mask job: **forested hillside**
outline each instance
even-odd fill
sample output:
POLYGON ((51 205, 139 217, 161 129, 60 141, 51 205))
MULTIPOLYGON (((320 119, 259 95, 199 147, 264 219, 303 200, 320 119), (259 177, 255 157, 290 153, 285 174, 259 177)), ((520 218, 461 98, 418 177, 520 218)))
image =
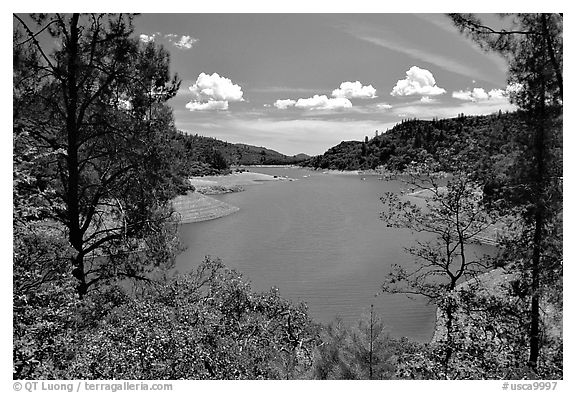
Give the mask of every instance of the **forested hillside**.
POLYGON ((412 162, 419 162, 426 156, 436 159, 443 154, 459 154, 473 150, 485 157, 491 157, 507 151, 511 140, 519 131, 519 124, 518 113, 499 113, 494 115, 482 116, 467 116, 461 115, 456 118, 426 120, 406 119, 389 130, 364 141, 344 141, 328 150, 322 155, 314 157, 307 161, 303 165, 317 168, 345 170, 370 169, 383 165, 392 170, 402 170, 412 162))
POLYGON ((191 135, 179 131, 174 137, 175 141, 185 150, 189 159, 199 162, 209 163, 213 168, 221 169, 225 162, 228 165, 284 165, 297 164, 309 158, 309 156, 302 154, 294 156, 287 156, 276 151, 263 147, 259 147, 241 143, 233 144, 209 137, 201 136, 197 134, 191 135))

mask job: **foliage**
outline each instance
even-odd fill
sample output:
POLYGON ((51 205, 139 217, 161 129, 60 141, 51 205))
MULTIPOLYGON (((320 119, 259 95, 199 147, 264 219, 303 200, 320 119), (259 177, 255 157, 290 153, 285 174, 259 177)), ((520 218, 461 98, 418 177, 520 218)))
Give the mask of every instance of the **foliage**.
POLYGON ((39 379, 51 372, 52 366, 48 364, 51 358, 60 354, 59 349, 66 345, 72 332, 67 327, 74 317, 72 308, 79 302, 74 295, 68 259, 71 252, 67 243, 59 233, 49 226, 33 228, 15 224, 14 231, 13 279, 13 345, 14 377, 20 379, 24 378, 39 379))
POLYGON ((398 354, 402 352, 402 341, 393 340, 386 332, 384 322, 371 312, 371 315, 364 314, 355 327, 349 329, 341 320, 337 319, 324 328, 321 335, 322 343, 318 345, 312 371, 314 379, 391 379, 394 375, 398 354))
MULTIPOLYGON (((185 187, 180 176, 174 175, 166 135, 173 127, 172 113, 165 102, 175 95, 179 85, 177 77, 170 77, 168 52, 152 43, 145 45, 130 37, 133 31, 131 15, 76 14, 68 15, 39 15, 14 16, 14 151, 16 171, 28 174, 26 180, 15 182, 15 188, 21 198, 34 197, 37 205, 43 206, 42 217, 52 221, 64 231, 74 252, 70 256, 73 276, 77 279, 76 291, 82 298, 91 287, 116 275, 140 277, 144 259, 133 263, 144 247, 149 254, 153 248, 146 248, 152 242, 163 241, 169 250, 175 239, 173 231, 164 225, 172 213, 167 208, 167 202, 185 187), (107 264, 104 258, 93 260, 104 255, 115 256, 114 264, 107 264)), ((159 256, 155 261, 168 260, 159 256)))
POLYGON ((403 180, 425 200, 424 204, 419 204, 393 193, 388 193, 381 199, 386 208, 381 217, 388 227, 407 228, 416 233, 431 235, 431 239, 416 240, 416 245, 407 249, 408 253, 414 256, 418 265, 415 271, 408 273, 401 267, 396 267, 386 287, 386 291, 397 292, 399 284, 409 284, 400 291, 414 292, 433 299, 446 290, 452 291, 459 280, 471 278, 490 267, 490 261, 466 258, 466 247, 471 244, 478 243, 477 237, 495 223, 496 217, 483 207, 479 185, 464 173, 455 173, 448 176, 436 171, 435 163, 430 163, 418 166, 403 174, 403 180))
POLYGON ((178 78, 169 76, 169 54, 162 48, 133 39, 132 15, 39 15, 14 15, 14 265, 14 377, 41 379, 66 378, 148 379, 169 378, 291 378, 301 374, 310 361, 316 334, 304 305, 293 305, 273 291, 255 295, 239 274, 214 261, 207 261, 193 274, 163 281, 163 277, 180 249, 174 223, 168 201, 189 189, 185 176, 218 172, 228 169, 226 155, 218 149, 195 145, 199 138, 183 135, 174 129, 172 112, 166 103, 179 88, 178 78), (209 154, 195 157, 198 147, 209 154))
POLYGON ((515 141, 518 150, 523 151, 513 162, 513 170, 507 180, 499 187, 503 196, 504 208, 511 206, 519 210, 524 223, 513 242, 509 243, 519 258, 514 260, 512 268, 520 273, 520 280, 530 293, 531 299, 530 303, 529 346, 530 350, 529 365, 536 373, 539 366, 540 351, 544 348, 541 337, 543 329, 540 303, 548 293, 557 291, 562 272, 561 230, 562 198, 562 135, 563 91, 563 14, 504 14, 504 21, 510 26, 498 31, 484 25, 479 17, 469 14, 451 14, 453 21, 465 33, 486 49, 497 51, 509 61, 509 82, 516 92, 511 98, 518 107, 523 131, 515 141))
POLYGON ((498 272, 478 279, 458 288, 453 298, 457 304, 454 322, 454 332, 451 344, 453 360, 446 366, 441 355, 446 352, 447 341, 432 341, 399 358, 396 377, 404 379, 562 379, 562 345, 560 337, 546 337, 540 366, 536 372, 527 365, 529 353, 526 347, 528 336, 527 326, 529 319, 528 297, 520 298, 514 293, 513 277, 498 272))
POLYGON ((414 257, 415 266, 408 269, 399 265, 393 265, 391 271, 382 286, 384 292, 423 296, 438 307, 442 319, 437 321, 437 330, 442 328, 443 356, 442 364, 447 369, 453 361, 455 324, 455 315, 458 311, 459 304, 455 299, 455 292, 459 281, 473 279, 494 265, 492 260, 489 256, 471 257, 467 249, 469 245, 478 242, 477 237, 495 222, 495 217, 486 210, 482 202, 482 197, 478 184, 463 172, 454 173, 447 177, 437 170, 442 166, 434 161, 429 160, 424 164, 410 168, 402 174, 404 181, 417 190, 425 199, 424 205, 407 200, 391 192, 381 198, 386 210, 380 215, 389 227, 407 228, 416 233, 423 234, 426 238, 416 240, 416 245, 406 250, 414 257))
MULTIPOLYGON (((480 169, 485 162, 499 155, 513 154, 508 143, 517 130, 517 113, 500 113, 486 116, 458 116, 458 118, 425 120, 407 119, 396 125, 391 129, 367 141, 345 141, 329 149, 322 155, 314 157, 303 164, 317 168, 345 170, 373 169, 383 165, 391 170, 404 170, 413 163, 422 163, 421 157, 430 157, 438 161, 448 153, 457 156, 458 160, 446 163, 444 170, 449 171, 453 169, 449 164, 467 165, 469 169, 480 169)), ((488 172, 481 172, 486 176, 488 172)))
MULTIPOLYGON (((81 302, 70 290, 73 284, 67 273, 37 281, 40 274, 19 275, 14 291, 14 378, 22 379, 276 379, 301 377, 311 365, 313 348, 318 344, 317 326, 308 318, 305 304, 295 305, 282 298, 275 289, 262 293, 254 293, 240 274, 224 267, 221 262, 206 259, 195 272, 151 284, 137 285, 131 291, 125 282, 107 286, 89 293, 81 302)), ((34 250, 40 250, 35 243, 34 250)))
POLYGON ((94 326, 80 332, 73 338, 74 355, 66 369, 59 370, 58 378, 115 379, 276 379, 298 377, 311 364, 311 351, 317 340, 316 327, 308 317, 304 304, 294 305, 280 297, 276 289, 261 293, 254 293, 240 274, 223 266, 221 262, 207 259, 195 272, 173 278, 162 284, 146 287, 140 295, 111 310, 105 317, 95 321, 94 326))
POLYGON ((177 132, 173 136, 176 147, 185 150, 187 159, 192 162, 205 162, 210 164, 213 168, 219 169, 213 165, 213 154, 216 150, 228 164, 235 165, 282 165, 297 164, 309 158, 308 156, 301 154, 293 156, 287 156, 273 150, 245 144, 233 144, 209 137, 205 137, 197 134, 190 134, 182 132, 177 132))

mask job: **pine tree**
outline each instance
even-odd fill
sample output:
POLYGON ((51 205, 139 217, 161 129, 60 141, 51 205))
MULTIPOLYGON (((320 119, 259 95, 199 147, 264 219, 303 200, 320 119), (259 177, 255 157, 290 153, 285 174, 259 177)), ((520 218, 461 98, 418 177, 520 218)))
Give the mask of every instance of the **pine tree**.
POLYGON ((561 138, 563 103, 563 38, 562 34, 563 14, 518 14, 505 16, 510 24, 510 28, 497 30, 483 24, 480 18, 474 15, 451 14, 454 23, 466 34, 487 50, 493 50, 504 56, 509 64, 509 83, 514 89, 511 99, 520 109, 525 129, 522 139, 516 141, 525 152, 516 163, 507 186, 509 207, 516 206, 522 213, 524 225, 520 238, 513 242, 515 249, 514 254, 521 256, 520 267, 524 281, 530 289, 531 295, 529 330, 530 341, 529 345, 530 353, 528 363, 532 369, 537 370, 541 343, 542 329, 540 312, 542 295, 560 280, 562 268, 561 231, 558 227, 562 209, 562 183, 561 138))

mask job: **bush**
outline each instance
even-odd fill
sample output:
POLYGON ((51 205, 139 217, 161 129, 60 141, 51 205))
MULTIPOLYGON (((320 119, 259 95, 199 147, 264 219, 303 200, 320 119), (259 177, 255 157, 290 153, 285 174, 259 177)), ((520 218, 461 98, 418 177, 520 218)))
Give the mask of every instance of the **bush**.
POLYGON ((316 328, 309 318, 304 304, 294 305, 279 296, 277 290, 257 294, 252 292, 249 285, 239 273, 224 267, 220 261, 207 259, 194 273, 178 276, 162 284, 147 288, 143 295, 135 298, 116 308, 92 328, 81 332, 75 338, 75 357, 66 372, 66 378, 95 379, 264 379, 295 378, 301 376, 311 363, 311 351, 317 340, 316 328))

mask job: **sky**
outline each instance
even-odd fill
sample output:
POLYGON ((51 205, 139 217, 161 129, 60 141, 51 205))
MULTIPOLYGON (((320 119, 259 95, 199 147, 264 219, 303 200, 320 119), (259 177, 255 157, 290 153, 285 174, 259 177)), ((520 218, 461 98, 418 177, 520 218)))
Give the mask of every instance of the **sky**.
POLYGON ((245 143, 268 147, 289 155, 300 153, 317 155, 344 140, 360 140, 391 128, 404 118, 454 117, 461 113, 472 115, 514 110, 507 97, 506 64, 498 55, 484 52, 476 44, 459 33, 444 14, 142 14, 135 21, 136 34, 142 40, 164 45, 171 54, 171 68, 182 80, 180 91, 171 101, 178 129, 235 143, 245 143))

